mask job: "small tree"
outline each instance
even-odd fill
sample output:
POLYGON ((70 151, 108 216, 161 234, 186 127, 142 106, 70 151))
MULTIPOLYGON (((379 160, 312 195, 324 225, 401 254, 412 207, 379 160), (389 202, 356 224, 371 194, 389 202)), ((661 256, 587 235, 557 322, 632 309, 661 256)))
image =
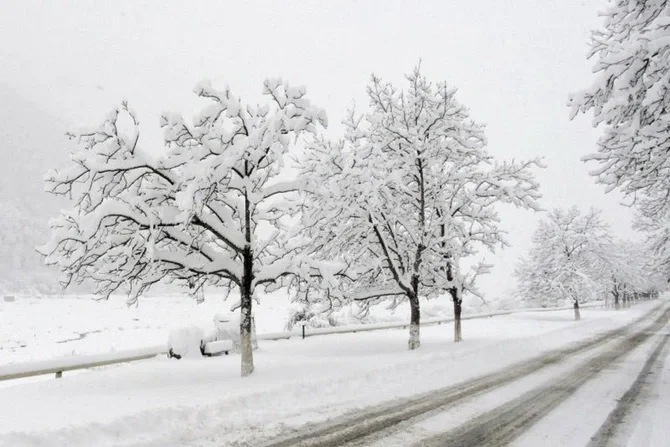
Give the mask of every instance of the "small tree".
MULTIPOLYGON (((536 210, 535 201, 540 195, 530 169, 539 163, 535 160, 522 163, 497 163, 486 150, 483 127, 470 119, 467 109, 455 100, 455 91, 443 83, 429 83, 417 67, 407 78, 408 89, 403 91, 373 75, 367 89, 371 110, 359 118, 352 110, 346 121, 347 134, 345 139, 337 142, 318 140, 303 163, 302 175, 309 179, 311 193, 306 196, 304 226, 313 241, 315 257, 336 261, 327 281, 302 288, 303 297, 310 292, 320 292, 328 310, 353 299, 366 307, 388 300, 392 309, 407 301, 411 307, 409 350, 420 346, 420 295, 431 299, 450 291, 456 315, 460 316, 463 289, 473 282, 459 272, 459 261, 484 246, 492 249, 503 242, 495 205, 502 202, 536 210)), ((454 339, 460 340, 460 319, 454 339)))
POLYGON ((567 210, 557 209, 549 213, 548 217, 540 222, 532 238, 533 244, 527 257, 522 258, 515 271, 521 296, 531 302, 537 302, 544 306, 559 300, 568 299, 573 302, 575 319, 580 319, 579 303, 597 295, 601 287, 601 274, 599 268, 606 256, 611 240, 608 227, 602 219, 599 211, 593 209, 583 215, 577 208, 573 207, 567 210))
POLYGON ((63 273, 63 286, 86 281, 96 285, 96 292, 106 298, 116 291, 127 291, 130 304, 155 283, 165 280, 182 284, 202 300, 204 286, 219 287, 228 292, 235 288, 240 294, 240 301, 232 306, 241 310, 241 370, 244 377, 254 370, 251 337, 252 300, 257 286, 273 286, 284 276, 301 268, 300 249, 287 233, 286 221, 297 211, 278 199, 297 190, 296 182, 280 182, 284 156, 298 137, 315 132, 319 123, 325 124, 325 115, 305 98, 305 89, 292 87, 278 80, 265 80, 262 93, 270 99, 267 104, 255 106, 244 104, 227 89, 220 91, 203 82, 197 86, 194 93, 212 102, 190 125, 179 115, 162 116, 161 125, 165 130, 166 152, 158 159, 151 158, 139 145, 139 121, 126 104, 109 115, 99 128, 79 134, 80 151, 72 155, 73 165, 68 169, 50 174, 47 180, 51 193, 72 197, 75 209, 63 212, 51 225, 53 231, 51 241, 42 248, 47 263, 57 265, 63 273))

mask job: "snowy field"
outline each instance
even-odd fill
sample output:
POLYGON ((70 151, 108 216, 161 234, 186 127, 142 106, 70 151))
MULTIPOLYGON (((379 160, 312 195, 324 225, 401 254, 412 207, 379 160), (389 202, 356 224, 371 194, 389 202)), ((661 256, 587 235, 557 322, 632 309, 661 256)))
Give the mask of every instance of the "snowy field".
MULTIPOLYGON (((16 296, 14 303, 0 300, 0 365, 88 354, 97 354, 148 347, 166 343, 169 331, 182 326, 194 324, 205 327, 211 324, 215 313, 229 310, 233 296, 225 303, 220 296, 211 296, 199 304, 189 297, 175 295, 162 297, 143 297, 137 306, 128 307, 123 296, 114 296, 106 301, 97 301, 89 296, 42 297, 16 296)), ((264 296, 255 307, 254 313, 258 333, 271 333, 284 331, 291 311, 291 306, 286 295, 279 293, 264 296)), ((380 305, 365 322, 407 322, 409 318, 407 306, 401 306, 393 314, 380 305)), ((422 303, 422 318, 440 318, 453 316, 447 300, 435 300, 422 303)), ((336 316, 339 323, 360 323, 345 309, 336 316)), ((476 312, 489 310, 467 306, 465 312, 476 312)), ((475 306, 479 302, 472 300, 475 306)))
POLYGON ((239 378, 239 356, 181 361, 159 358, 66 375, 60 380, 42 380, 35 382, 15 382, 0 389, 0 446, 28 445, 33 446, 143 445, 167 446, 188 445, 214 446, 229 445, 253 445, 260 435, 269 437, 305 423, 322 421, 369 405, 450 385, 630 322, 649 310, 656 303, 645 303, 626 310, 584 309, 582 322, 573 321, 571 311, 517 314, 464 322, 464 343, 451 343, 453 326, 447 325, 422 328, 422 348, 415 352, 406 351, 407 330, 392 330, 262 342, 256 354, 256 372, 247 379, 239 378))
MULTIPOLYGON (((93 354, 147 347, 166 343, 169 330, 189 324, 210 325, 215 314, 229 309, 231 303, 222 301, 221 297, 213 297, 199 304, 186 296, 143 297, 138 306, 127 307, 124 296, 115 296, 106 301, 98 301, 89 296, 43 297, 17 296, 14 302, 0 302, 0 364, 4 364, 86 354, 93 354)), ((283 331, 289 314, 289 306, 286 297, 266 297, 255 311, 259 332, 274 332, 283 331)))

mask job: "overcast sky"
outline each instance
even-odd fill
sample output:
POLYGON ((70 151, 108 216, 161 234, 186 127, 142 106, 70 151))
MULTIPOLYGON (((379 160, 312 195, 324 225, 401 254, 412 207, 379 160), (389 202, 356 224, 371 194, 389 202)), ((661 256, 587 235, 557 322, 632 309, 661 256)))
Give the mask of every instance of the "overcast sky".
MULTIPOLYGON (((424 73, 432 80, 444 80, 459 89, 458 99, 470 108, 473 119, 487 124, 490 152, 502 159, 542 156, 549 167, 538 174, 544 196, 542 204, 546 209, 561 206, 600 207, 617 235, 630 238, 631 210, 619 206, 619 196, 608 195, 586 175, 590 169, 578 159, 594 149, 598 131, 591 128, 589 118, 568 121, 567 94, 587 87, 591 81, 591 63, 585 60, 589 31, 602 23, 596 13, 606 5, 605 0, 513 0, 363 1, 260 2, 250 1, 152 1, 63 1, 4 1, 0 10, 0 81, 71 125, 96 125, 105 112, 126 98, 140 115, 146 147, 155 152, 160 150, 158 119, 162 111, 193 112, 198 103, 191 92, 196 82, 207 78, 220 87, 228 83, 236 94, 254 102, 260 99, 261 83, 266 76, 280 76, 296 84, 304 84, 313 102, 326 109, 331 124, 329 133, 338 135, 345 110, 355 101, 359 109, 366 106, 365 85, 371 72, 399 83, 421 58, 424 73)), ((493 274, 481 283, 490 298, 506 293, 513 285, 509 275, 519 254, 527 249, 531 233, 539 216, 528 212, 502 210, 503 226, 510 231, 511 250, 486 258, 497 264, 493 274)))

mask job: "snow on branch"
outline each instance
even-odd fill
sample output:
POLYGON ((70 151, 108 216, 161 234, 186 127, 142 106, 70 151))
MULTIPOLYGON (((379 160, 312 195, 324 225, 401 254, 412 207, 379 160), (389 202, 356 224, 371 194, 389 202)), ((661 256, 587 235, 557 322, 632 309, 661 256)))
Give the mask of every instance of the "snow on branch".
POLYGON ((294 87, 281 80, 267 80, 262 87, 267 103, 257 105, 245 104, 227 87, 219 91, 207 82, 198 83, 194 92, 208 103, 191 122, 175 113, 163 114, 160 124, 164 131, 165 148, 158 158, 146 156, 141 148, 139 120, 126 102, 109 114, 100 126, 71 135, 80 144, 69 168, 50 172, 46 179, 49 192, 70 197, 73 208, 51 221, 52 237, 41 249, 48 263, 60 267, 63 285, 86 282, 95 284, 98 293, 105 297, 120 291, 128 293, 131 302, 153 285, 160 281, 181 283, 196 296, 201 296, 205 285, 227 289, 249 283, 245 279, 251 275, 266 286, 278 281, 288 272, 295 273, 301 269, 303 244, 286 237, 288 219, 295 219, 296 207, 281 198, 296 193, 305 185, 282 178, 283 160, 300 137, 315 133, 326 121, 325 112, 309 103, 304 87, 294 87), (248 253, 253 257, 251 272, 244 269, 243 258, 248 253), (256 233, 261 229, 274 231, 275 237, 267 240, 256 233))
POLYGON ((580 113, 593 112, 593 125, 602 128, 602 135, 598 141, 596 152, 587 155, 582 159, 595 165, 590 174, 609 191, 616 189, 622 192, 638 209, 643 217, 649 219, 664 219, 669 212, 670 178, 670 141, 667 130, 670 124, 668 77, 670 73, 670 27, 668 21, 670 6, 667 2, 618 0, 612 3, 602 14, 604 20, 603 27, 592 32, 589 57, 593 62, 594 79, 591 86, 570 96, 568 104, 573 118, 580 113))
MULTIPOLYGON (((471 276, 455 271, 461 259, 474 255, 481 247, 492 250, 503 241, 503 233, 495 207, 502 202, 537 211, 540 192, 532 170, 543 166, 539 159, 521 162, 497 161, 486 149, 484 127, 471 119, 467 108, 456 100, 456 91, 445 82, 431 83, 425 78, 418 67, 407 76, 407 88, 403 90, 373 75, 367 87, 370 109, 359 115, 353 109, 347 114, 345 138, 338 141, 314 140, 300 163, 300 176, 309 187, 303 197, 304 209, 302 220, 304 231, 315 249, 314 256, 324 260, 341 260, 349 265, 347 277, 338 277, 338 284, 329 286, 328 290, 338 289, 345 302, 356 300, 366 307, 388 299, 395 306, 404 301, 416 302, 419 295, 434 299, 457 285, 475 291, 474 282, 478 275, 487 273, 484 264, 471 276)), ((312 302, 327 294, 312 294, 312 302)))

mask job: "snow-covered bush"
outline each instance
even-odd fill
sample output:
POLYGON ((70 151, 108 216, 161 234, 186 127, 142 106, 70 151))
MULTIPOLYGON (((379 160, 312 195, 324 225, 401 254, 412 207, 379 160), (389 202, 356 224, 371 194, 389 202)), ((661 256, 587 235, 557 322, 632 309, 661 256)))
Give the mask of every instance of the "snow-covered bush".
POLYGON ((313 328, 322 328, 342 325, 347 323, 340 318, 338 314, 342 313, 343 309, 339 309, 328 312, 323 309, 318 303, 314 306, 312 303, 296 302, 290 305, 288 318, 285 328, 289 331, 297 326, 304 325, 313 328))
POLYGON ((188 326, 175 329, 170 331, 168 339, 168 355, 177 359, 186 358, 193 358, 202 357, 201 349, 205 334, 203 329, 197 326, 188 326))
POLYGON ((313 328, 321 328, 334 326, 338 325, 332 314, 328 315, 323 313, 316 313, 303 310, 299 310, 291 313, 286 324, 286 329, 290 331, 297 326, 304 325, 313 328))

